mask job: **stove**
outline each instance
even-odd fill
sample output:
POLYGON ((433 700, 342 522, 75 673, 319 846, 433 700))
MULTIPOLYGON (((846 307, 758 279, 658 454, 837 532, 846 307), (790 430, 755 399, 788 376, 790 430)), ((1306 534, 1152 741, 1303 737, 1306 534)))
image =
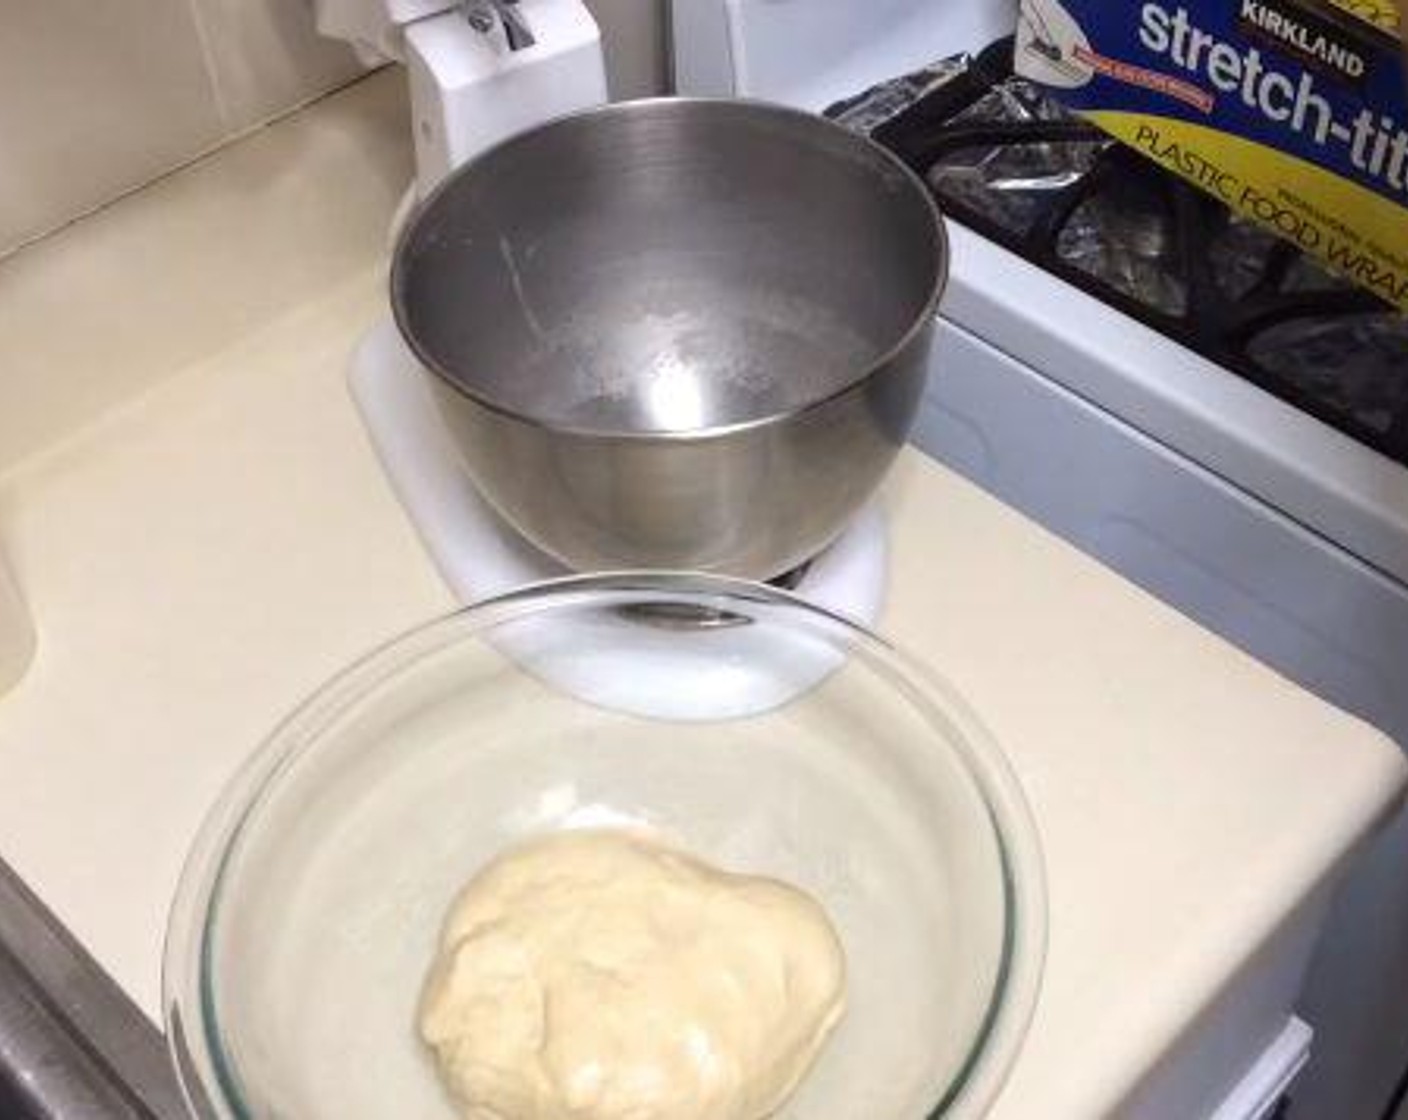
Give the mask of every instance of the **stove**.
POLYGON ((1408 318, 1380 299, 1325 270, 1315 259, 1114 140, 1012 73, 1013 39, 1008 36, 975 55, 962 54, 884 83, 829 107, 828 114, 886 144, 924 178, 947 213, 996 242, 1395 461, 1408 465, 1408 318))

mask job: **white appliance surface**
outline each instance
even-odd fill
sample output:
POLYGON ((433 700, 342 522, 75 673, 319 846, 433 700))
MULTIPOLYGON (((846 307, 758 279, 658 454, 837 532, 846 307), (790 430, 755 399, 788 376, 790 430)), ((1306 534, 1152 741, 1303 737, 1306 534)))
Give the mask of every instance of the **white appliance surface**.
POLYGON ((1209 1120, 1268 1120, 1309 1059, 1313 1036, 1312 1028, 1293 1017, 1259 1059, 1248 1071, 1209 1120))
MULTIPOLYGON (((920 447, 1293 678, 1408 742, 1408 471, 957 223, 950 223, 953 257, 940 341, 915 439, 920 447)), ((762 96, 817 111, 872 84, 959 51, 981 49, 1016 26, 1016 4, 1006 0, 941 4, 894 0, 872 6, 815 4, 802 0, 676 0, 675 51, 682 90, 762 96)), ((1303 1008, 1317 1030, 1317 1052, 1297 1099, 1296 1120, 1377 1120, 1408 1058, 1408 870, 1408 816, 1403 816, 1358 868, 1337 908, 1307 985, 1303 1008)))

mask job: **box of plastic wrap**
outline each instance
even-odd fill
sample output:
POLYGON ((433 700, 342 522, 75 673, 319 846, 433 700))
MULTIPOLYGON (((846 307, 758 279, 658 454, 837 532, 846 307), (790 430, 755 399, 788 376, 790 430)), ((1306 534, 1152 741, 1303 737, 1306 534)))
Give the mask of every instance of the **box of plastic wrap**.
POLYGON ((1094 0, 1023 0, 1014 57, 1017 71, 1142 153, 1299 245, 1351 280, 1408 310, 1408 97, 1398 19, 1391 0, 1156 0, 1130 4, 1094 0))

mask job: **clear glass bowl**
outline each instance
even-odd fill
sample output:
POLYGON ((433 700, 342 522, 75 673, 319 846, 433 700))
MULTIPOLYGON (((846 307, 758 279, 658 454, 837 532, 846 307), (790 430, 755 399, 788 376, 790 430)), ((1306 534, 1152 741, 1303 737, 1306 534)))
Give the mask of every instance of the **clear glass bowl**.
POLYGON ((632 823, 657 827, 717 865, 786 879, 817 896, 838 928, 848 961, 848 1013, 782 1116, 815 1120, 910 1120, 982 1116, 1019 1050, 1036 998, 1045 944, 1045 904, 1040 849, 1021 794, 996 744, 952 689, 872 634, 779 591, 719 578, 624 575, 565 580, 486 602, 416 630, 378 650, 327 684, 273 734, 212 809, 183 875, 168 930, 164 983, 169 1042, 191 1110, 199 1118, 325 1120, 454 1117, 415 1029, 415 1008, 446 909, 461 885, 502 848, 545 830, 632 823))

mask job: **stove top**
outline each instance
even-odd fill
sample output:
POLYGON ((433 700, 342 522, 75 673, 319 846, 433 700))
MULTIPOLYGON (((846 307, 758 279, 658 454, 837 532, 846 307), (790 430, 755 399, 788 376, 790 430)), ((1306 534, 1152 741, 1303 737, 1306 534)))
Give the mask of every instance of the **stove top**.
POLYGON ((828 115, 874 136, 923 176, 948 215, 1381 453, 1408 466, 1408 318, 1377 297, 1330 273, 1312 258, 1114 140, 1012 73, 1010 36, 974 56, 960 55, 874 87, 827 110, 828 115))

